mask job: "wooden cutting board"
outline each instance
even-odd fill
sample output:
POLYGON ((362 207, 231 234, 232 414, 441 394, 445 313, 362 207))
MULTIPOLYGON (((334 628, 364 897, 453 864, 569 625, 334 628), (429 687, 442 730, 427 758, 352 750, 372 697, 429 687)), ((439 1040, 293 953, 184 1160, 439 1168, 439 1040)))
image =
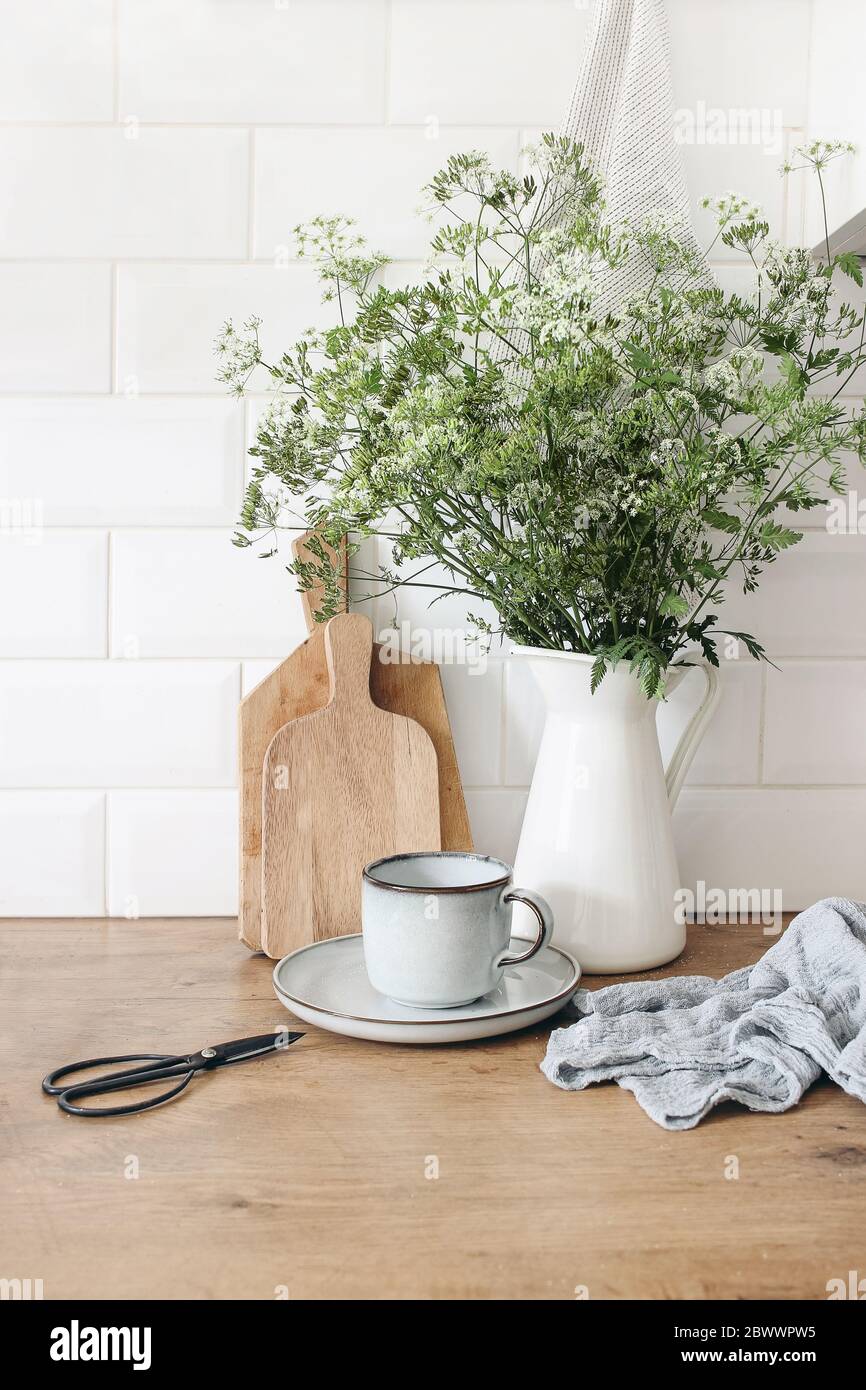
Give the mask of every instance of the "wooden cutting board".
MULTIPOLYGON (((311 636, 242 700, 239 713, 240 863, 239 938, 252 950, 262 950, 261 929, 262 771, 266 750, 275 733, 287 722, 326 706, 329 696, 329 681, 324 644, 324 625, 314 622, 321 596, 314 593, 302 596, 311 636)), ((412 660, 389 664, 378 659, 379 648, 375 645, 369 685, 374 702, 381 708, 416 720, 428 733, 437 751, 441 848, 451 850, 471 850, 473 845, 438 665, 412 660)), ((305 542, 303 536, 292 545, 296 554, 304 554, 305 542)))
POLYGON ((377 707, 370 695, 370 669, 373 652, 372 625, 364 615, 346 613, 329 620, 324 637, 330 686, 328 706, 284 725, 274 736, 265 755, 262 780, 262 947, 274 959, 313 941, 359 930, 362 870, 367 863, 383 855, 440 848, 438 774, 434 744, 420 723, 377 707))

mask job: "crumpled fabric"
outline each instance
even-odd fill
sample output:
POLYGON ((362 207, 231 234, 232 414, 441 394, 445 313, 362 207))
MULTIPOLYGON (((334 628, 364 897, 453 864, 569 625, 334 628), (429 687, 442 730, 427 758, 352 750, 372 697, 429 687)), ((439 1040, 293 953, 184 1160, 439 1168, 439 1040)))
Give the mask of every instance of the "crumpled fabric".
POLYGON ((716 1105, 731 1099, 754 1111, 779 1112, 792 1107, 823 1072, 847 1092, 866 1102, 866 906, 843 898, 827 898, 799 914, 760 961, 717 980, 700 976, 629 982, 592 991, 579 990, 571 1005, 579 1021, 553 1032, 540 1070, 563 1089, 578 1090, 610 1080, 630 1091, 654 1122, 669 1130, 693 1129, 716 1105))

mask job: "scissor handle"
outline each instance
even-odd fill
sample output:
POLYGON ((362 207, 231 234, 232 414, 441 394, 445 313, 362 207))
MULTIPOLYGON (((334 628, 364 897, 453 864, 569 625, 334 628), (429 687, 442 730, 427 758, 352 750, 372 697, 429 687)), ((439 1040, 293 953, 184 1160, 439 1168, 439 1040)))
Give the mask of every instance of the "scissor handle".
POLYGON ((279 1030, 273 1033, 237 1040, 204 1048, 190 1055, 140 1054, 89 1059, 58 1068, 43 1079, 42 1086, 45 1093, 55 1097, 60 1108, 67 1113, 82 1116, 114 1116, 131 1114, 161 1105, 183 1091, 197 1073, 282 1049, 302 1037, 304 1033, 279 1030), (158 1095, 143 1101, 115 1107, 95 1107, 78 1105, 78 1101, 93 1096, 106 1094, 179 1077, 179 1082, 158 1095), (158 1065, 138 1065, 68 1084, 61 1081, 70 1074, 112 1065, 123 1062, 158 1065))
MULTIPOLYGON (((187 1060, 176 1055, 158 1054, 131 1054, 125 1055, 89 1059, 68 1064, 52 1071, 42 1080, 42 1090, 49 1095, 56 1096, 70 1089, 78 1089, 77 1083, 57 1085, 59 1079, 72 1073, 128 1062, 158 1062, 169 1065, 176 1064, 187 1060)), ((133 1067, 121 1072, 111 1073, 100 1080, 111 1081, 121 1077, 127 1077, 127 1084, 133 1084, 131 1078, 137 1075, 143 1068, 133 1067)), ((80 1085, 91 1085, 88 1081, 80 1085)))
POLYGON ((57 1095, 57 1102, 60 1109, 70 1114, 87 1117, 102 1117, 128 1115, 158 1106, 170 1100, 185 1089, 196 1074, 196 1070, 183 1061, 176 1065, 147 1069, 137 1072, 117 1073, 112 1076, 64 1089, 57 1095), (181 1075, 179 1083, 168 1090, 146 1100, 113 1107, 99 1106, 81 1106, 75 1102, 94 1095, 101 1095, 171 1078, 181 1075))

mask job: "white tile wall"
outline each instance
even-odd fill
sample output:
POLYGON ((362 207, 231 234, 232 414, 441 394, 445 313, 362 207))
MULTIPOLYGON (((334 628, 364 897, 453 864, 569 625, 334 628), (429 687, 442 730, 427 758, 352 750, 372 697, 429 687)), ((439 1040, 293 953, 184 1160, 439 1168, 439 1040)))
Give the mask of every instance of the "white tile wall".
POLYGON ((866 662, 784 661, 779 671, 771 669, 768 675, 764 754, 764 780, 768 783, 808 785, 835 784, 866 784, 866 740, 862 728, 866 697, 866 662))
POLYGON ((211 122, 374 123, 384 119, 387 0, 266 0, 185 0, 180 7, 172 0, 119 0, 119 65, 120 113, 146 121, 211 122))
POLYGON ((70 660, 0 662, 0 785, 12 788, 198 787, 229 786, 234 782, 236 758, 236 705, 240 693, 239 666, 226 662, 118 660, 105 662, 70 660))
POLYGON ((509 862, 514 862, 526 801, 526 792, 505 789, 481 788, 471 788, 466 789, 466 802, 472 828, 475 847, 479 852, 493 854, 509 862))
POLYGON ((77 792, 20 790, 0 792, 0 916, 101 916, 105 911, 105 794, 94 791, 77 792))
POLYGON ((461 779, 466 786, 498 785, 502 781, 503 705, 503 677, 504 663, 500 660, 489 660, 485 663, 443 665, 442 674, 444 693, 451 717, 452 730, 457 750, 461 779))
MULTIPOLYGON (((705 195, 712 198, 734 188, 760 206, 773 228, 783 227, 785 214, 785 181, 778 171, 784 157, 784 150, 775 150, 749 145, 683 145, 682 153, 689 183, 694 228, 702 244, 709 245, 714 239, 717 229, 713 213, 699 206, 705 195)), ((713 261, 747 260, 746 253, 726 247, 719 239, 712 248, 713 261)))
POLYGON ((256 210, 255 255, 270 259, 291 244, 291 228, 320 212, 340 212, 356 218, 372 246, 396 258, 424 258, 431 233, 422 213, 421 189, 453 153, 469 149, 485 148, 497 165, 516 170, 519 147, 518 133, 514 130, 493 131, 463 126, 446 130, 411 128, 296 130, 264 129, 256 138, 256 181, 259 192, 256 210), (387 181, 380 179, 382 170, 387 170, 387 181))
POLYGON ((721 611, 719 626, 754 633, 773 657, 812 656, 866 656, 866 534, 839 535, 810 530, 796 545, 781 554, 767 571, 757 592, 747 595, 734 588, 721 611))
POLYGON ((105 392, 111 388, 111 268, 106 264, 0 263, 0 294, 4 310, 0 317, 0 393, 105 392))
MULTIPOLYGON (((0 585, 0 913, 159 915, 235 912, 235 705, 303 634, 299 604, 278 560, 259 562, 229 545, 241 497, 246 437, 268 379, 246 410, 216 384, 212 342, 224 319, 261 315, 265 354, 274 356, 306 326, 329 321, 309 267, 292 261, 292 225, 317 211, 353 213, 372 241, 399 258, 388 279, 411 280, 425 251, 415 210, 420 186, 451 151, 474 144, 511 168, 532 129, 559 123, 576 74, 590 7, 571 0, 166 0, 6 0, 0 56, 0 297, 0 585)), ((866 808, 866 755, 860 730, 866 665, 866 538, 830 536, 816 511, 806 540, 774 565, 756 596, 731 595, 725 619, 762 639, 782 669, 778 674, 742 659, 723 664, 723 700, 696 758, 675 818, 685 880, 783 887, 789 907, 833 890, 866 896, 860 828, 866 808)), ((788 144, 809 124, 811 0, 669 0, 675 104, 682 109, 753 108, 781 118, 788 144)), ((478 847, 513 856, 543 717, 528 672, 494 649, 484 676, 453 664, 443 674, 478 847)), ((805 214, 801 188, 779 182, 777 152, 727 143, 684 146, 692 197, 739 187, 797 236, 805 214)), ((430 592, 415 588, 400 595, 395 616, 449 638, 466 622, 466 600, 454 595, 428 611, 430 592)), ((700 693, 695 674, 659 713, 659 731, 667 757, 700 693)), ((743 288, 745 270, 718 247, 712 257, 727 288, 743 288)), ((395 620, 392 599, 367 606, 379 628, 395 620)))
MULTIPOLYGON (((377 630, 398 628, 403 636, 402 625, 407 624, 409 630, 416 628, 428 634, 429 651, 436 651, 438 659, 447 660, 449 651, 454 653, 451 659, 458 663, 463 660, 467 645, 477 645, 477 634, 466 614, 470 613, 497 627, 496 615, 491 605, 477 598, 469 598, 461 592, 442 592, 436 584, 457 587, 442 566, 429 566, 425 560, 414 563, 405 572, 419 576, 412 584, 378 597, 375 580, 357 581, 357 593, 364 596, 365 610, 369 612, 377 630)), ((379 540, 380 556, 388 566, 392 563, 389 543, 379 540)), ((499 638, 493 640, 491 650, 494 658, 504 652, 499 638)), ((370 574, 374 553, 371 549, 366 572, 370 574)))
POLYGON ((265 679, 276 667, 280 663, 278 658, 244 661, 242 665, 242 695, 246 695, 265 679))
MULTIPOLYGON (((273 358, 304 329, 321 321, 323 313, 314 272, 306 265, 275 265, 134 264, 121 265, 118 272, 117 381, 121 392, 210 393, 225 398, 225 389, 215 381, 218 366, 212 345, 224 322, 231 319, 238 328, 253 314, 262 317, 261 340, 264 355, 273 358)), ((251 382, 251 387, 266 387, 267 379, 263 372, 251 382)))
POLYGON ((811 11, 811 0, 699 0, 668 0, 672 71, 675 106, 696 108, 701 101, 709 108, 779 108, 785 128, 800 127, 806 122, 811 11))
POLYGON ((395 123, 543 125, 553 128, 562 120, 576 75, 588 14, 587 6, 568 0, 415 0, 393 0, 391 24, 390 117, 395 123))
POLYGON ((707 887, 780 890, 784 910, 795 910, 822 897, 838 895, 864 900, 863 856, 858 837, 866 815, 866 790, 862 788, 840 790, 792 789, 685 789, 673 814, 682 882, 693 890, 701 880, 707 887))
POLYGON ((0 608, 0 650, 6 657, 99 657, 107 655, 105 617, 107 599, 108 533, 88 530, 35 532, 23 529, 0 535, 0 590, 8 597, 0 608))
POLYGON ((108 853, 108 915, 132 918, 186 915, 234 915, 237 911, 237 829, 238 799, 235 789, 207 790, 110 792, 108 796, 109 832, 108 853))
MULTIPOLYGON (((863 100, 860 44, 846 41, 846 37, 860 32, 863 22, 863 9, 860 0, 815 0, 813 6, 810 51, 809 123, 812 131, 852 141, 856 147, 855 157, 829 166, 826 171, 828 193, 836 210, 835 225, 839 226, 862 211, 866 200, 866 110, 863 100)), ((824 233, 819 196, 808 198, 806 234, 810 242, 817 242, 824 233)))
MULTIPOLYGON (((719 672, 722 689, 721 699, 697 750, 686 780, 686 785, 713 785, 752 784, 758 781, 761 739, 761 687, 764 672, 760 666, 743 650, 740 659, 724 661, 719 672)), ((703 695, 705 679, 700 671, 693 671, 686 676, 659 711, 657 722, 663 760, 668 762, 689 719, 703 695)))
POLYGON ((113 8, 111 0, 40 0, 40 4, 6 3, 2 6, 3 44, 0 48, 0 120, 39 121, 109 121, 113 112, 113 8))
POLYGON ((247 187, 249 140, 245 131, 229 129, 130 127, 22 126, 0 130, 0 163, 10 177, 10 187, 0 209, 0 255, 25 258, 76 257, 193 256, 210 259, 233 258, 246 254, 248 211, 240 191, 247 187))
POLYGON ((133 653, 142 657, 199 657, 283 655, 306 636, 300 612, 278 556, 262 561, 231 545, 230 530, 122 531, 112 538, 111 656, 133 653))
POLYGON ((242 403, 226 399, 115 397, 0 399, 0 497, 38 497, 47 526, 104 525, 173 526, 232 525, 236 519, 244 459, 244 411, 242 403))

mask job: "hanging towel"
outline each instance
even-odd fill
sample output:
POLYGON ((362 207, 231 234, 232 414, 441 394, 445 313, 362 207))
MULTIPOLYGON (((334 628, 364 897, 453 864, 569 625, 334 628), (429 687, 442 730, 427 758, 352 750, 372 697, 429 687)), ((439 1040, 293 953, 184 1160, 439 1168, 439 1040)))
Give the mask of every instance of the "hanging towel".
POLYGON ((866 906, 839 897, 821 901, 797 916, 777 943, 753 966, 740 969, 719 980, 697 976, 628 983, 577 993, 572 1005, 580 1021, 552 1033, 541 1070, 563 1089, 579 1090, 597 1082, 614 1081, 632 1093, 653 1121, 670 1130, 691 1129, 718 1103, 731 1099, 755 1111, 780 1112, 794 1105, 823 1071, 848 1093, 866 1102, 866 906))
MULTIPOLYGON (((673 135, 673 103, 665 0, 597 0, 586 41, 581 66, 561 133, 582 144, 593 166, 603 179, 608 215, 615 224, 641 224, 650 219, 661 219, 705 264, 692 227, 689 197, 681 153, 673 135)), ((602 268, 593 291, 600 312, 616 312, 634 295, 648 288, 655 274, 645 258, 633 252, 615 267, 602 268)), ((713 280, 707 267, 702 278, 708 286, 713 280)))
MULTIPOLYGON (((681 154, 673 134, 673 106, 665 0, 596 0, 570 105, 559 132, 582 145, 587 159, 603 183, 607 218, 617 230, 659 221, 696 257, 695 287, 710 287, 715 283, 692 227, 689 196, 681 154)), ((599 265, 593 275, 593 308, 598 315, 620 313, 632 298, 649 289, 657 275, 642 252, 632 248, 613 265, 599 265)), ((550 210, 542 213, 545 227, 558 225, 555 195, 550 195, 550 210)), ((494 356, 501 360, 511 355, 506 343, 494 346, 494 356)), ((508 336, 525 348, 528 340, 518 328, 508 336)), ((510 272, 516 281, 522 278, 524 271, 518 265, 510 272)), ((536 257, 535 272, 544 267, 544 254, 536 257)))

